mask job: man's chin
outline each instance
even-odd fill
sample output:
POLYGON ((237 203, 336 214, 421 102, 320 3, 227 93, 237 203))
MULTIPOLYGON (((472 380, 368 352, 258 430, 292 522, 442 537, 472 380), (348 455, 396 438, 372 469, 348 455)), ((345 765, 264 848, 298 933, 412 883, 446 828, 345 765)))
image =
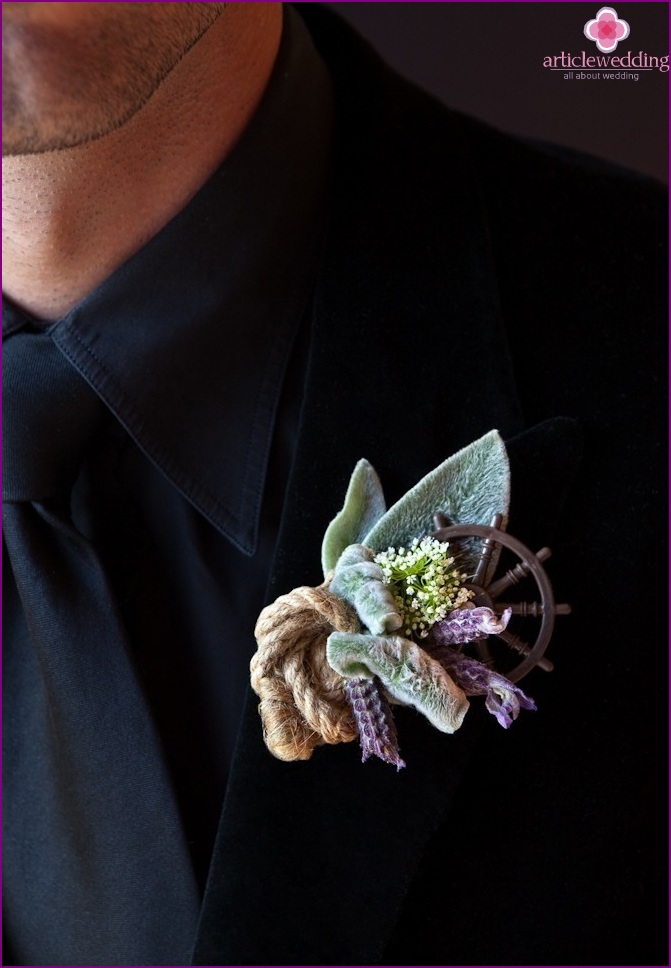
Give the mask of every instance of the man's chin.
POLYGON ((21 156, 28 156, 45 154, 60 150, 64 150, 84 143, 84 140, 73 140, 61 137, 57 139, 44 137, 37 134, 29 135, 12 132, 6 133, 3 126, 2 145, 2 157, 7 158, 21 156))
MULTIPOLYGON (((48 102, 42 106, 45 110, 25 110, 21 97, 12 97, 12 88, 8 85, 3 89, 2 158, 24 155, 37 155, 77 146, 91 139, 91 134, 82 123, 72 116, 72 112, 55 112, 47 110, 48 102)), ((93 129, 94 125, 89 123, 88 128, 93 129)))
POLYGON ((65 117, 58 125, 41 126, 37 123, 30 125, 25 123, 25 119, 16 124, 3 116, 2 141, 2 157, 38 155, 73 149, 99 140, 122 127, 129 119, 106 119, 105 123, 97 123, 93 118, 88 126, 71 122, 65 117))

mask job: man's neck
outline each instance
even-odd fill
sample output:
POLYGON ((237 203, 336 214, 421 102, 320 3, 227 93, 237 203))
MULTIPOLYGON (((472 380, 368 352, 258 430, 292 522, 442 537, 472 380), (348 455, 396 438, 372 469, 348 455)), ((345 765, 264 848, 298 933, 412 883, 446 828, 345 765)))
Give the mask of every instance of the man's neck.
POLYGON ((40 154, 3 158, 3 291, 18 305, 41 320, 57 320, 129 258, 182 209, 232 149, 254 113, 269 79, 280 41, 282 4, 235 4, 244 11, 236 25, 228 17, 216 22, 171 72, 144 107, 120 129, 86 145, 40 154))

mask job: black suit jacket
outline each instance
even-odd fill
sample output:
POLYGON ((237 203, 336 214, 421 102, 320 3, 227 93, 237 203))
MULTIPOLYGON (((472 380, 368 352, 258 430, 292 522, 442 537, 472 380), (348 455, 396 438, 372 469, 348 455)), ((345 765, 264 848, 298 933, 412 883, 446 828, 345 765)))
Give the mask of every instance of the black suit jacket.
POLYGON ((320 583, 319 552, 324 528, 339 508, 355 461, 364 455, 377 467, 390 503, 450 454, 495 426, 510 443, 512 487, 511 531, 535 548, 549 542, 554 552, 548 567, 559 600, 571 601, 573 614, 558 619, 551 652, 557 668, 551 675, 536 670, 523 684, 539 705, 505 732, 474 702, 459 733, 445 737, 408 709, 397 713, 401 750, 409 766, 400 773, 378 761, 361 764, 357 744, 320 748, 307 764, 273 760, 263 745, 255 695, 249 694, 196 944, 194 964, 525 964, 661 964, 665 962, 665 647, 663 539, 666 213, 664 189, 643 177, 559 148, 512 138, 444 108, 391 73, 351 31, 312 5, 298 5, 335 77, 338 106, 333 215, 315 299, 313 336, 299 440, 268 599, 302 584, 320 583))

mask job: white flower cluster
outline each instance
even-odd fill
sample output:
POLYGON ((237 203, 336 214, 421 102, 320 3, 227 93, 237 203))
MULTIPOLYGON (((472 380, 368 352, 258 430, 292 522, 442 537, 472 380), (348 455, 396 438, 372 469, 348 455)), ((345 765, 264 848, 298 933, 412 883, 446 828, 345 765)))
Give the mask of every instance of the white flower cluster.
POLYGON ((430 537, 414 539, 409 549, 393 547, 377 554, 373 560, 382 568, 385 583, 391 585, 395 601, 404 622, 406 636, 425 638, 431 626, 446 617, 449 612, 466 604, 474 593, 462 586, 468 576, 454 567, 454 558, 447 555, 449 544, 430 537))

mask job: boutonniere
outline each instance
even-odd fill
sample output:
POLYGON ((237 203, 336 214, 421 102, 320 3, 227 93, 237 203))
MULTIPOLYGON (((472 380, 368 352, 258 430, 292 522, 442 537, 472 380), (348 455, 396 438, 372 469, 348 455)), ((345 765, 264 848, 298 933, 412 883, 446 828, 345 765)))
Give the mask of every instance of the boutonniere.
POLYGON ((282 760, 308 760, 316 746, 359 740, 363 762, 373 755, 399 768, 406 765, 401 758, 392 706, 413 706, 437 729, 451 734, 461 726, 472 696, 480 696, 500 725, 507 729, 523 710, 535 710, 535 703, 517 684, 533 667, 553 668, 545 654, 557 614, 567 614, 569 606, 555 604, 551 584, 542 563, 551 555, 547 547, 535 553, 507 532, 511 474, 504 442, 495 429, 441 463, 387 511, 379 477, 367 460, 360 460, 353 471, 343 506, 325 532, 322 547, 323 583, 317 587, 298 587, 262 610, 255 629, 258 648, 251 662, 251 684, 258 698, 266 747, 282 760))

